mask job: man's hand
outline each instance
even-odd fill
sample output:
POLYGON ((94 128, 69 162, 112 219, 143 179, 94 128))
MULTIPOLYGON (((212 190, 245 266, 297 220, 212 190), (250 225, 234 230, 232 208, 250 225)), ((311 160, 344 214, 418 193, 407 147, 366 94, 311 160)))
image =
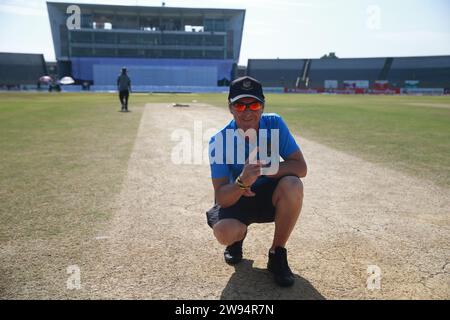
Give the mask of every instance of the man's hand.
POLYGON ((250 187, 257 179, 261 174, 261 169, 262 165, 260 161, 256 161, 258 162, 255 164, 245 164, 245 165, 242 172, 240 176, 240 178, 243 184, 250 187))
MULTIPOLYGON (((261 161, 257 161, 254 163, 257 158, 257 154, 259 148, 257 147, 250 153, 248 158, 245 163, 243 170, 240 176, 241 182, 246 186, 251 187, 253 184, 261 174, 261 169, 262 165, 261 161)), ((250 190, 250 188, 244 191, 243 196, 250 197, 255 196, 255 193, 250 190)))

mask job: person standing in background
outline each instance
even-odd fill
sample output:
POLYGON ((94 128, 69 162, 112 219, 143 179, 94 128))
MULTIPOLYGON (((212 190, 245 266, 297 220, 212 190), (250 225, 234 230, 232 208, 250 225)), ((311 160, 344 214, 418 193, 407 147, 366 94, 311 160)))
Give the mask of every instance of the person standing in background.
POLYGON ((121 71, 121 73, 118 77, 117 81, 117 85, 119 93, 119 97, 121 104, 121 111, 129 112, 128 111, 128 103, 129 95, 131 91, 131 81, 127 74, 127 70, 124 66, 121 71))

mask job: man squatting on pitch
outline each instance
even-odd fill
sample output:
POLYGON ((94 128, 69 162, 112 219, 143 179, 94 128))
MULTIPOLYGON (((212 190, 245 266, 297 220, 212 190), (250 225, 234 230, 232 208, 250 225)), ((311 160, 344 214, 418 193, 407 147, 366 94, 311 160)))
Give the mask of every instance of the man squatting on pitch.
POLYGON ((275 222, 275 230, 272 244, 269 251, 267 269, 273 273, 275 282, 281 286, 290 286, 294 284, 294 275, 288 266, 286 244, 300 214, 303 198, 303 185, 300 179, 306 176, 307 168, 302 152, 282 118, 274 113, 263 113, 265 101, 261 84, 251 77, 243 77, 233 81, 230 86, 228 99, 230 112, 235 118, 210 139, 210 161, 212 181, 215 193, 215 205, 207 213, 207 221, 219 243, 226 246, 224 257, 227 264, 236 264, 242 260, 242 245, 247 233, 247 227, 252 223, 262 223, 275 222), (239 147, 242 152, 239 159, 239 147), (280 156, 284 161, 280 162, 280 156), (252 131, 257 134, 251 135, 252 131))

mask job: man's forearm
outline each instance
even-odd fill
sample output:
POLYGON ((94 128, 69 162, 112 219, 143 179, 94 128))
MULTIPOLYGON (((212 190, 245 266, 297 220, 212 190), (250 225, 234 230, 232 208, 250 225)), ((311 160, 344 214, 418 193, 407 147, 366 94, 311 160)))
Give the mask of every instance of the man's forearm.
POLYGON ((219 205, 223 208, 229 207, 235 204, 245 192, 245 190, 239 188, 239 186, 235 183, 231 183, 222 186, 219 189, 216 193, 216 200, 219 205))
POLYGON ((307 170, 306 165, 303 161, 295 160, 285 160, 287 161, 280 162, 279 165, 279 169, 276 175, 268 175, 269 178, 272 178, 277 179, 286 176, 293 175, 298 177, 301 178, 305 177, 306 175, 307 170))

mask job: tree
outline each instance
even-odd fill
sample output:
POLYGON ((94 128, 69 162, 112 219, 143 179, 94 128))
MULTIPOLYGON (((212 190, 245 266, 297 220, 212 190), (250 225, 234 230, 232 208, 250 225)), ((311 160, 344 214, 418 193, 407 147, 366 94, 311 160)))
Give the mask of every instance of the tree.
POLYGON ((320 59, 338 59, 338 58, 335 54, 335 52, 331 52, 327 55, 328 54, 323 55, 320 59))

